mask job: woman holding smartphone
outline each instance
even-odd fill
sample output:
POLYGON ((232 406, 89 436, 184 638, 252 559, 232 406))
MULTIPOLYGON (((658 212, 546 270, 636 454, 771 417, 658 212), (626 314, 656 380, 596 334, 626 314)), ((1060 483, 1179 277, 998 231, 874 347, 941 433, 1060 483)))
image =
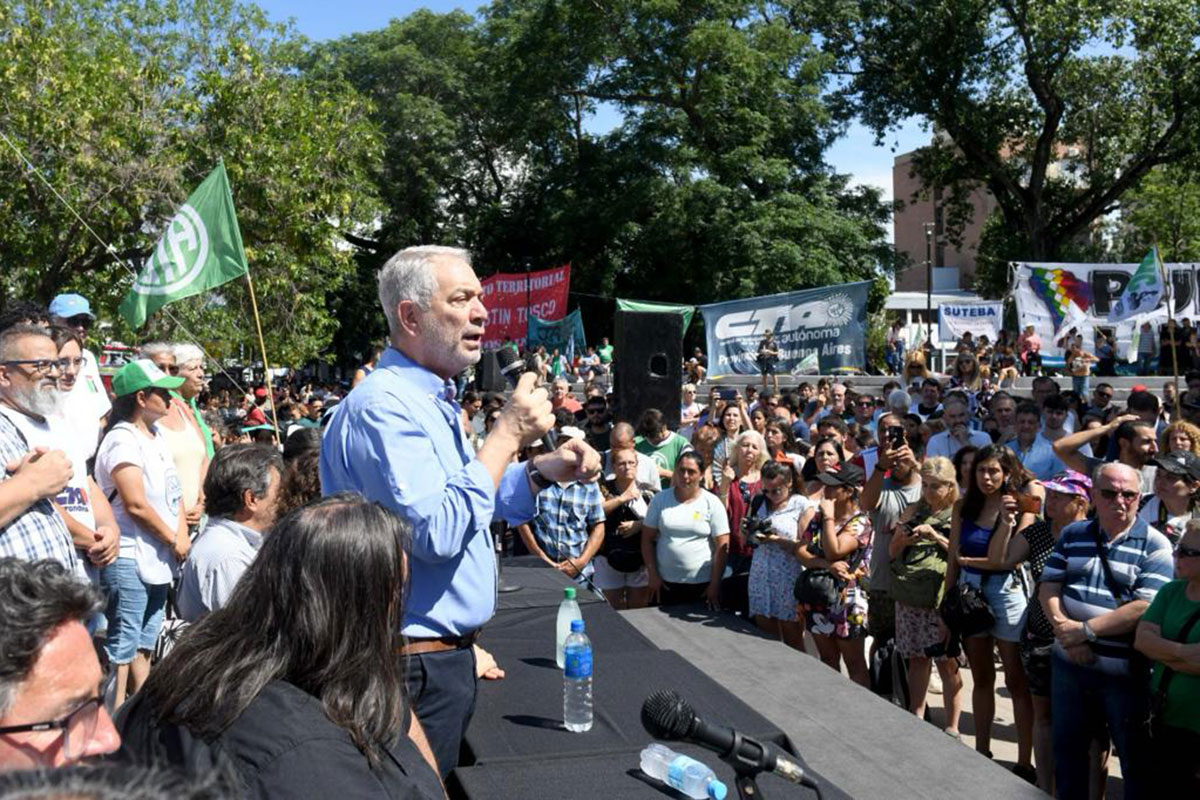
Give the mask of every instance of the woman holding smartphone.
POLYGON ((1018 740, 1018 760, 1013 772, 1032 783, 1037 782, 1032 763, 1033 712, 1031 698, 1020 657, 1019 645, 1028 603, 1027 597, 1014 571, 992 571, 968 565, 960 566, 958 557, 986 558, 993 535, 1007 537, 1033 523, 1035 514, 1021 511, 1014 480, 1023 470, 1012 451, 1002 445, 987 445, 977 452, 968 480, 965 497, 955 505, 952 518, 945 589, 948 593, 960 580, 978 589, 986 599, 995 617, 991 630, 966 638, 964 646, 974 682, 972 704, 976 733, 976 750, 990 758, 991 728, 995 713, 993 649, 998 649, 1003 663, 1005 682, 1012 700, 1018 740))

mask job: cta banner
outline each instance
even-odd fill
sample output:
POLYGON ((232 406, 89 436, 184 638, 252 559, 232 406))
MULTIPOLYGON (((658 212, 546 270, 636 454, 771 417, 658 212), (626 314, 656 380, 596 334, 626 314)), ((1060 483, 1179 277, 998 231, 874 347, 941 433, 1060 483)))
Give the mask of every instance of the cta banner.
POLYGON ((552 354, 556 349, 561 354, 566 355, 570 358, 577 354, 583 355, 586 345, 581 314, 578 308, 557 321, 546 321, 535 316, 531 318, 529 328, 529 347, 533 348, 541 345, 545 347, 548 354, 552 354))
POLYGON ((865 364, 865 338, 867 322, 867 299, 870 282, 859 282, 700 306, 706 328, 710 376, 760 374, 757 356, 760 341, 767 331, 774 331, 776 348, 780 354, 775 369, 778 374, 808 374, 815 359, 823 375, 845 368, 862 369, 865 364))
POLYGON ((1168 300, 1154 310, 1115 324, 1109 323, 1107 319, 1139 265, 1135 264, 1019 263, 1014 264, 1013 287, 1020 329, 1032 325, 1043 342, 1042 353, 1062 355, 1054 340, 1075 326, 1084 337, 1085 347, 1090 350, 1095 345, 1094 332, 1099 328, 1115 334, 1119 344, 1127 346, 1132 340, 1133 330, 1148 321, 1156 330, 1171 316, 1179 322, 1186 318, 1195 321, 1200 315, 1200 306, 1197 302, 1197 264, 1175 263, 1165 265, 1169 281, 1168 300))
POLYGON ((1003 304, 999 302, 993 303, 980 303, 960 304, 942 303, 939 307, 939 340, 944 343, 953 342, 969 331, 976 340, 981 335, 987 335, 990 342, 994 343, 1002 327, 1003 304))
POLYGON ((488 349, 499 347, 507 338, 524 345, 528 324, 526 313, 543 321, 555 321, 563 318, 566 313, 569 292, 570 264, 556 268, 528 273, 499 273, 481 281, 483 289, 482 301, 489 313, 483 344, 488 349))

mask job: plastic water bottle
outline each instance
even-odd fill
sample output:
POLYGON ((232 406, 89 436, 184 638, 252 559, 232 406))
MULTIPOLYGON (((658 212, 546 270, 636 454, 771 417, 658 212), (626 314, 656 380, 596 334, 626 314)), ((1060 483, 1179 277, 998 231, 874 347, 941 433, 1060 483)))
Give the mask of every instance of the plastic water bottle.
POLYGON ((659 743, 651 743, 641 753, 641 769, 647 775, 658 780, 696 800, 725 800, 727 789, 724 783, 717 779, 714 772, 704 764, 688 756, 680 754, 659 743))
POLYGON ((584 632, 585 624, 581 618, 571 621, 571 632, 565 644, 564 689, 564 725, 569 732, 586 732, 593 727, 593 708, 592 687, 593 655, 590 641, 584 632))
POLYGON ((564 598, 561 602, 557 613, 555 658, 558 669, 564 668, 564 647, 566 640, 570 633, 572 621, 582 619, 581 611, 576 599, 576 587, 565 587, 564 592, 564 598))

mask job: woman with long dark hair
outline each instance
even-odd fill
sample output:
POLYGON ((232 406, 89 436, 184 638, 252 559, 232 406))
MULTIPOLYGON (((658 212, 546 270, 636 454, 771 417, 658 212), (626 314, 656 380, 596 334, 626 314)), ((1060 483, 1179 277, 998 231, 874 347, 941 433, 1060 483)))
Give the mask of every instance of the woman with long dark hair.
POLYGON ((399 516, 352 493, 331 496, 287 515, 271 528, 258 555, 238 583, 227 605, 196 624, 155 670, 140 693, 119 716, 125 759, 164 762, 198 772, 228 759, 238 774, 246 798, 396 797, 441 798, 443 794, 424 735, 407 703, 399 653, 407 570, 405 555, 410 528, 399 516))
POLYGON ((1037 781, 1032 762, 1033 711, 1031 698, 1018 647, 1029 601, 1015 573, 1009 570, 995 571, 959 565, 957 557, 986 558, 993 535, 1010 536, 1010 531, 1020 531, 1035 520, 1034 514, 1021 511, 1018 498, 1022 493, 1018 482, 1025 473, 1014 453, 1003 445, 987 445, 977 452, 968 479, 965 497, 955 505, 951 523, 950 542, 945 588, 948 593, 960 579, 979 590, 987 600, 995 618, 992 630, 965 639, 964 646, 974 683, 972 702, 976 733, 976 750, 990 758, 991 727, 995 710, 995 670, 993 650, 998 648, 1003 665, 1005 682, 1012 700, 1018 743, 1018 756, 1014 772, 1031 782, 1037 781))

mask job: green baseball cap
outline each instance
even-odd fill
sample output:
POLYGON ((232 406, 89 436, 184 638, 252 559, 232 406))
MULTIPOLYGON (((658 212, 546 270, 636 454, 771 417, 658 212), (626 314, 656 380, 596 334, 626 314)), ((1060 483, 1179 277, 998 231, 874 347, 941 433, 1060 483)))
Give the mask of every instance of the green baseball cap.
POLYGON ((147 388, 176 389, 184 383, 185 378, 169 376, 163 372, 149 359, 138 359, 124 365, 114 376, 112 380, 112 389, 116 396, 126 396, 147 388))

